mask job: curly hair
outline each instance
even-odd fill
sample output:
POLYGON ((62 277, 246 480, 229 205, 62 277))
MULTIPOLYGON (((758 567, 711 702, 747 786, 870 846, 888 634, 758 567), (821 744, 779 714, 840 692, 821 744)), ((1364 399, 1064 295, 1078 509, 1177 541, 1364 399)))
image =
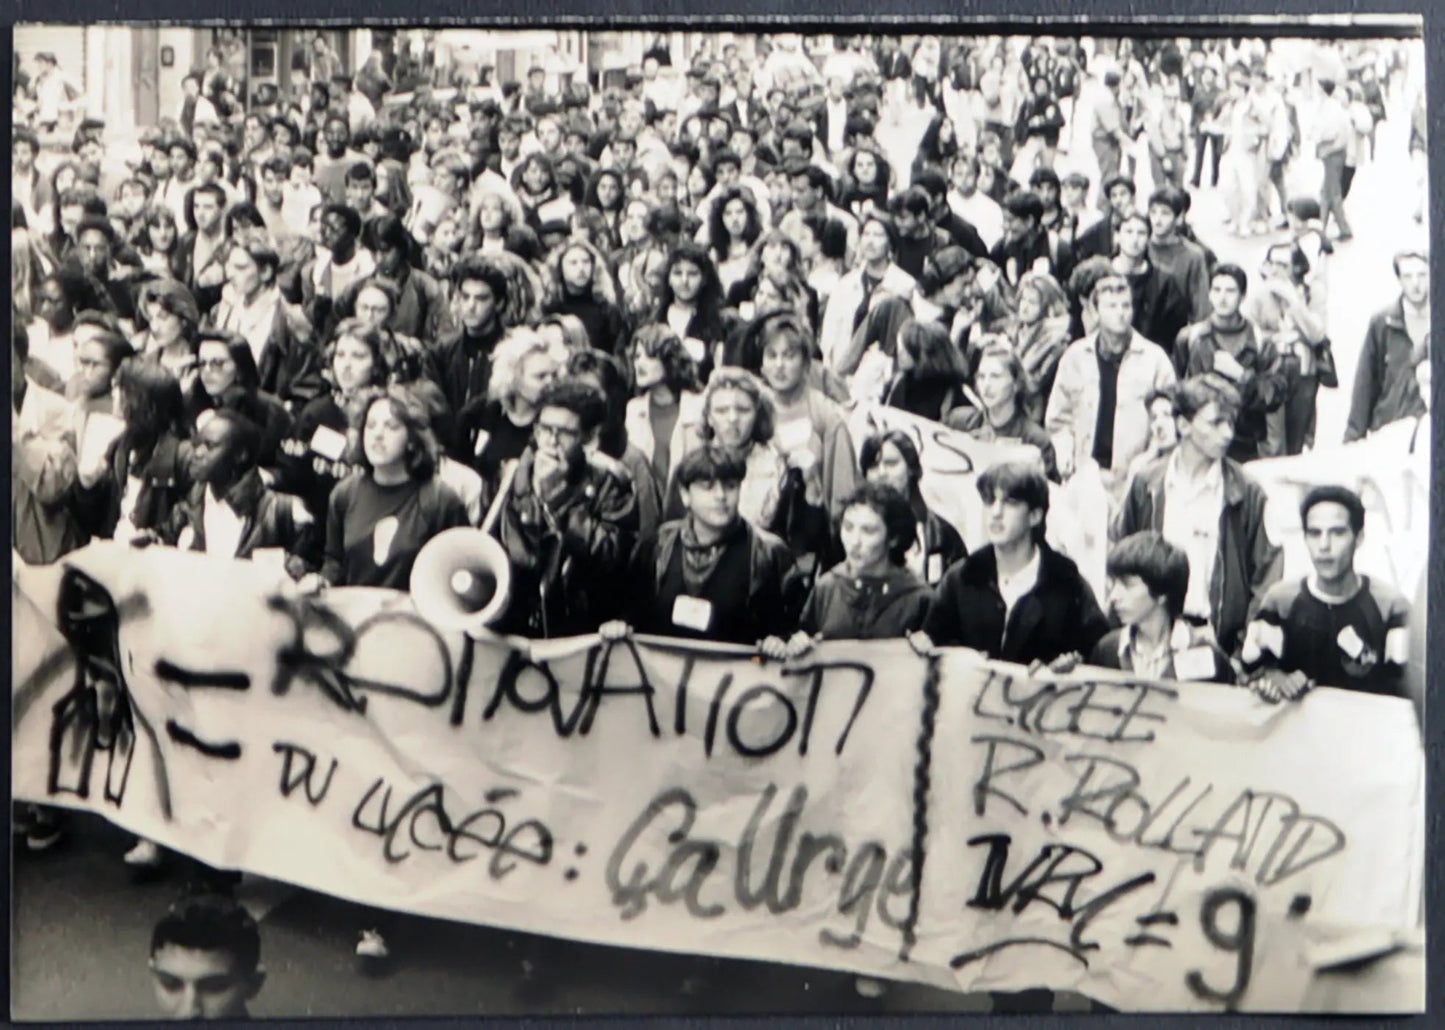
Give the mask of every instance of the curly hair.
POLYGON ((722 307, 723 293, 716 267, 706 248, 692 240, 682 239, 671 249, 663 274, 663 280, 657 296, 657 306, 654 312, 654 321, 665 321, 667 312, 674 300, 674 296, 670 278, 674 267, 681 262, 691 263, 700 270, 703 279, 695 302, 698 312, 706 319, 714 319, 722 307))
POLYGON ((365 427, 373 407, 379 403, 386 403, 406 431, 407 439, 404 456, 404 465, 410 479, 417 482, 427 482, 434 474, 440 457, 440 448, 431 428, 430 412, 421 398, 409 387, 399 385, 373 389, 366 394, 359 408, 360 416, 358 422, 360 431, 355 458, 369 476, 374 475, 374 467, 364 447, 365 427))
POLYGON ((891 486, 865 480, 843 501, 840 511, 845 514, 852 507, 867 507, 877 514, 885 529, 888 559, 893 566, 901 567, 905 564, 906 554, 916 541, 918 528, 917 519, 909 499, 891 486))
POLYGON ((758 206, 750 190, 741 186, 733 186, 724 192, 712 205, 708 225, 708 238, 715 253, 720 259, 727 256, 733 242, 732 237, 724 224, 724 213, 727 206, 735 200, 743 204, 746 215, 746 223, 740 237, 750 248, 762 234, 763 228, 758 206))
POLYGON ((497 345, 492 356, 492 364, 487 393, 489 398, 506 404, 516 395, 518 383, 527 359, 537 354, 550 358, 558 369, 565 367, 569 357, 568 350, 527 327, 518 327, 508 332, 497 345))
MULTIPOLYGON (((687 351, 679 336, 666 323, 650 323, 639 327, 632 339, 628 352, 629 366, 633 366, 632 356, 639 351, 656 359, 663 365, 663 384, 677 396, 685 391, 697 391, 701 389, 697 363, 687 351)), ((634 386, 636 382, 635 367, 629 367, 634 386)))
POLYGON ((771 441, 775 433, 776 411, 766 386, 758 376, 744 369, 732 366, 723 366, 714 370, 706 386, 703 397, 703 422, 698 431, 704 441, 711 441, 716 435, 708 420, 713 397, 722 390, 735 390, 748 396, 754 405, 755 413, 751 442, 765 444, 771 441))
POLYGON ((372 366, 370 386, 381 387, 387 382, 390 372, 386 355, 387 347, 381 333, 358 319, 350 318, 339 323, 324 351, 324 374, 328 380, 334 380, 333 366, 336 350, 340 340, 349 338, 360 343, 368 349, 372 358, 372 366))

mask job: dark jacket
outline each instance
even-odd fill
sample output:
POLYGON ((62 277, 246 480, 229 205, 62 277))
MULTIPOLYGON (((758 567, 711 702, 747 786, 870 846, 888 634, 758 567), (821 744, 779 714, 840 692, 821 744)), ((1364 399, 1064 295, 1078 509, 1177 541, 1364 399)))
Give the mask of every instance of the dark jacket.
MULTIPOLYGON (((492 354, 504 333, 499 323, 489 332, 475 339, 468 338, 461 328, 453 329, 442 336, 433 350, 432 367, 454 419, 470 402, 486 397, 490 375, 492 354)), ((459 451, 459 438, 454 425, 441 444, 459 460, 466 460, 468 456, 459 451)))
MULTIPOLYGON (((196 302, 197 307, 203 316, 220 302, 224 287, 224 276, 221 283, 210 286, 198 285, 197 279, 206 269, 194 267, 197 232, 193 230, 179 237, 171 261, 171 266, 177 279, 190 291, 196 302)), ((226 239, 217 247, 208 263, 208 267, 224 268, 231 244, 226 239)))
MULTIPOLYGON (((167 433, 156 443, 143 467, 133 470, 142 483, 131 519, 138 530, 153 530, 162 537, 172 511, 191 487, 187 466, 187 448, 177 436, 167 433)), ((110 472, 89 489, 76 486, 77 517, 85 531, 94 537, 113 538, 120 520, 122 500, 132 471, 128 429, 113 443, 109 457, 110 472)))
MULTIPOLYGON (((327 392, 322 373, 320 354, 312 341, 311 327, 300 312, 282 299, 276 306, 271 329, 257 362, 261 391, 273 395, 293 410, 297 410, 313 399, 327 392)), ((207 323, 212 326, 223 326, 226 322, 226 302, 224 298, 212 312, 207 323)))
POLYGON ((1002 661, 1029 664, 1036 660, 1049 661, 1073 651, 1086 656, 1109 627, 1091 589, 1072 560, 1039 543, 1039 574, 1036 586, 1007 613, 997 583, 997 562, 993 545, 985 546, 949 571, 939 585, 936 599, 924 628, 937 645, 970 647, 1002 661))
POLYGON ((1414 375, 1416 360, 1415 346, 1405 327, 1402 298, 1390 307, 1374 316, 1368 327, 1357 367, 1344 443, 1352 442, 1392 422, 1424 415, 1427 410, 1414 375))
MULTIPOLYGON (((1267 415, 1283 404, 1286 388, 1285 376, 1279 353, 1272 339, 1258 332, 1253 323, 1245 320, 1245 342, 1234 358, 1248 373, 1243 380, 1234 384, 1239 391, 1241 404, 1228 457, 1243 462, 1263 456, 1267 433, 1267 415)), ((1174 342, 1173 358, 1181 380, 1213 371, 1216 351, 1224 350, 1212 321, 1207 319, 1183 329, 1174 342)))
MULTIPOLYGON (((1211 618, 1219 645, 1230 654, 1236 653, 1249 617, 1270 585, 1280 578, 1283 568, 1283 551, 1269 540, 1264 521, 1267 497, 1262 487, 1246 474, 1239 464, 1226 458, 1223 465, 1224 510, 1221 515, 1219 549, 1210 582, 1211 618)), ((1110 533, 1113 541, 1144 530, 1163 531, 1164 521, 1164 481, 1169 458, 1165 456, 1146 467, 1135 475, 1110 533)))
POLYGON ((843 566, 837 566, 818 579, 804 606, 799 626, 803 631, 830 640, 857 640, 901 638, 924 627, 933 598, 933 591, 906 568, 892 567, 881 577, 856 578, 848 575, 843 566))
POLYGON ((787 636, 792 629, 786 610, 785 589, 794 564, 784 541, 740 519, 729 536, 725 552, 698 597, 711 604, 711 618, 706 631, 679 624, 674 620, 674 602, 683 594, 681 533, 686 519, 664 522, 655 534, 640 539, 630 560, 626 586, 630 592, 627 610, 631 623, 639 632, 750 645, 769 635, 787 636))
POLYGON ((1001 239, 989 253, 989 259, 1003 272, 1004 277, 1011 286, 1017 286, 1022 276, 1032 270, 1036 261, 1043 258, 1051 274, 1053 270, 1053 260, 1048 234, 1043 228, 1037 228, 1015 241, 1001 239))
POLYGON ((1177 280, 1154 267, 1151 263, 1144 272, 1128 276, 1133 300, 1133 327, 1145 338, 1156 343, 1172 356, 1174 344, 1181 332, 1190 323, 1191 309, 1190 300, 1177 280))
POLYGON ((303 408, 281 442, 273 487, 278 492, 297 495, 305 501, 313 516, 319 521, 326 518, 330 493, 335 485, 363 467, 348 460, 351 443, 347 416, 333 395, 327 394, 315 399, 303 408))
POLYGON ((492 533, 507 551, 512 570, 511 600, 497 627, 498 632, 549 638, 591 633, 615 614, 619 575, 625 569, 637 529, 637 505, 630 475, 613 460, 593 454, 548 511, 531 487, 533 450, 525 451, 492 533))
MULTIPOLYGON (((403 265, 403 279, 390 279, 397 286, 399 295, 396 309, 388 323, 388 327, 397 333, 427 342, 437 341, 441 335, 452 327, 452 318, 445 290, 437 280, 425 271, 403 265)), ((335 305, 343 317, 353 317, 355 310, 355 301, 365 280, 350 285, 335 305)))
MULTIPOLYGON (((265 486, 254 468, 234 484, 223 498, 242 520, 242 532, 234 557, 249 560, 257 549, 279 548, 298 559, 307 570, 314 570, 320 566, 320 528, 299 497, 272 491, 265 486)), ((197 483, 174 509, 165 537, 168 543, 194 551, 207 551, 204 523, 205 484, 197 483)))
MULTIPOLYGON (((1193 647, 1207 649, 1213 666, 1212 673, 1207 677, 1182 671, 1176 668, 1173 657, 1162 678, 1168 680, 1186 679, 1191 682, 1211 682, 1231 685, 1236 679, 1234 669, 1227 655, 1214 643, 1206 638, 1191 642, 1193 647)), ((1135 671, 1132 654, 1127 651, 1121 652, 1120 644, 1124 633, 1124 628, 1116 628, 1111 630, 1101 639, 1087 658, 1087 664, 1100 668, 1130 672, 1135 671)))

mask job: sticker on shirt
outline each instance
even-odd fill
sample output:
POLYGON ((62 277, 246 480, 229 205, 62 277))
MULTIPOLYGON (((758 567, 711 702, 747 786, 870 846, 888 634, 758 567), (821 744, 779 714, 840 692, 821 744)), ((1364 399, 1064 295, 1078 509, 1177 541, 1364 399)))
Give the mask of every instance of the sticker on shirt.
POLYGON ((672 620, 675 625, 699 632, 706 632, 710 626, 712 615, 712 604, 707 600, 686 595, 679 595, 675 600, 672 613, 672 620))
POLYGON ((333 462, 340 460, 346 448, 347 440, 345 434, 323 425, 317 427, 309 443, 310 449, 315 453, 333 462))
POLYGON ((786 454, 809 446, 812 435, 812 425, 809 419, 802 418, 787 421, 777 426, 775 437, 779 449, 786 454))
POLYGON ((484 430, 478 430, 476 440, 474 444, 473 451, 475 456, 480 456, 485 449, 490 439, 490 435, 488 431, 484 430))
POLYGON ((944 573, 943 556, 937 553, 928 555, 927 562, 927 569, 926 582, 930 584, 937 583, 942 577, 944 573))
POLYGON ((1344 654, 1351 659, 1358 660, 1366 647, 1365 643, 1353 625, 1346 625, 1337 636, 1337 643, 1344 654))
POLYGON ((1175 678, 1180 681, 1191 682, 1200 682, 1212 680, 1216 671, 1214 653, 1208 646, 1194 646, 1175 653, 1173 659, 1175 678))
POLYGON ((373 564, 379 567, 383 565, 390 557, 392 545, 399 527, 398 519, 394 516, 387 516, 376 522, 373 533, 373 564))

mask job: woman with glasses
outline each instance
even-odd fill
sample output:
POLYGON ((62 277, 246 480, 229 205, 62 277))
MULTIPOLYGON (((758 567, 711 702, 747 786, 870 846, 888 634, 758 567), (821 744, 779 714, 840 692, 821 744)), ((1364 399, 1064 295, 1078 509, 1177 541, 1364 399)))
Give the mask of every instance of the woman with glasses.
POLYGON ((260 389, 260 379, 249 344, 238 335, 204 330, 197 339, 197 374, 186 394, 186 415, 193 432, 204 423, 207 411, 228 410, 244 416, 262 431, 255 461, 266 479, 273 479, 283 440, 290 431, 292 419, 278 399, 260 389))

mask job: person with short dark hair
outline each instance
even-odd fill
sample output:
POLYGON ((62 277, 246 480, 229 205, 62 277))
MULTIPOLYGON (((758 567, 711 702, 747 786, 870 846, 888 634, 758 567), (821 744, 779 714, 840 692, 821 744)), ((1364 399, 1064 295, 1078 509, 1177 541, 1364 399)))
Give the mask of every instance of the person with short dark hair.
MULTIPOLYGON (((433 365, 451 410, 458 415, 475 401, 485 402, 490 382, 492 355, 507 329, 508 279, 506 271, 493 256, 477 254, 466 257, 454 267, 451 274, 453 329, 443 334, 435 346, 433 365)), ((454 433, 453 438, 444 442, 454 455, 465 460, 454 433)))
POLYGON ((1190 304, 1190 319, 1197 322, 1207 317, 1209 309, 1208 295, 1210 262, 1203 247, 1185 235, 1185 217, 1189 207, 1189 195, 1178 185, 1168 185, 1156 189, 1149 197, 1146 211, 1151 228, 1148 250, 1148 260, 1162 274, 1174 280, 1190 304))
POLYGON ((907 557, 917 541, 917 520, 907 496, 880 482, 865 482, 844 500, 838 526, 843 560, 817 579, 803 607, 798 633, 790 643, 790 653, 799 654, 817 639, 877 640, 903 637, 923 629, 933 600, 933 590, 908 567, 907 557))
POLYGON ((631 477, 619 462, 591 447, 606 417, 606 398, 593 385, 569 376, 551 383, 540 395, 531 443, 508 476, 503 475, 500 488, 505 490, 493 532, 507 552, 512 568, 512 599, 496 627, 498 632, 548 638, 594 633, 604 620, 607 599, 628 560, 638 526, 637 504, 631 477))
POLYGON ((624 626, 615 620, 602 625, 603 638, 617 638, 629 629, 683 638, 762 646, 766 638, 775 637, 764 650, 777 651, 794 618, 787 608, 787 587, 794 561, 784 541, 751 523, 739 513, 740 489, 748 467, 737 453, 706 445, 690 452, 678 465, 675 478, 686 514, 680 519, 663 523, 656 532, 642 538, 632 553, 625 582, 624 626))
POLYGON ((1268 436, 1267 419, 1283 403, 1285 383, 1281 360, 1272 340, 1240 311, 1247 289, 1247 274, 1237 265, 1226 263, 1216 266, 1210 278, 1210 317, 1183 329, 1174 343, 1175 364, 1181 379, 1213 372, 1227 379, 1240 393, 1240 407, 1228 456, 1239 463, 1267 456, 1268 436))
POLYGON ((1240 403, 1239 392, 1224 378, 1211 374, 1185 379, 1174 395, 1179 442, 1170 454, 1136 474, 1111 528, 1111 538, 1118 539, 1145 530, 1155 530, 1186 553, 1193 571, 1183 610, 1184 616, 1212 627, 1215 639, 1227 653, 1235 653, 1251 611, 1282 572, 1282 550, 1269 539, 1264 519, 1267 498, 1261 486, 1227 456, 1240 403))
POLYGON ((1100 190, 1104 208, 1101 218, 1078 232, 1071 257, 1072 265, 1076 266, 1092 256, 1113 257, 1118 250, 1115 232, 1125 217, 1134 212, 1137 188, 1132 178, 1124 175, 1115 174, 1102 179, 1100 190))
POLYGON ((951 244, 951 238, 932 220, 932 205, 930 196, 919 187, 914 186, 894 194, 887 204, 887 210, 894 220, 897 231, 894 263, 905 272, 916 279, 921 275, 926 260, 935 252, 951 244))
POLYGON ((1296 699, 1314 685, 1399 697, 1405 696, 1405 670, 1411 660, 1410 605, 1394 586, 1355 571, 1355 558, 1365 530, 1365 508, 1358 494, 1340 485, 1312 487, 1300 504, 1300 516, 1313 573, 1303 579, 1277 583, 1266 593, 1248 627, 1240 654, 1252 688, 1267 700, 1296 699))
POLYGON ((151 933, 149 966, 159 1007, 170 1019, 249 1019, 248 1005, 264 986, 266 972, 260 961, 261 942, 257 923, 234 898, 216 894, 182 897, 157 923, 151 933))
POLYGON ((1003 237, 989 253, 989 258, 1003 273, 1009 286, 1016 287, 1023 276, 1031 272, 1051 273, 1053 269, 1052 256, 1048 235, 1042 226, 1044 208, 1041 198, 1031 190, 1020 190, 1005 198, 1003 202, 1003 237))
POLYGON ((1191 571, 1187 555, 1156 532, 1144 531, 1126 537, 1111 548, 1105 565, 1109 583, 1106 602, 1113 616, 1122 624, 1103 636, 1087 659, 1090 665, 1136 673, 1144 679, 1234 683, 1235 675, 1228 657, 1204 632, 1181 617, 1191 571))
POLYGON ((1006 463, 987 468, 975 483, 985 506, 985 529, 990 543, 951 568, 937 588, 937 598, 924 625, 928 645, 969 647, 994 659, 1031 665, 1046 664, 1058 669, 1069 668, 1092 650, 1109 627, 1089 585, 1074 562, 1043 543, 1050 488, 1042 472, 1030 463, 1006 463))
POLYGON ((322 208, 316 255, 309 268, 302 271, 302 289, 303 305, 320 339, 328 339, 335 325, 343 316, 337 305, 350 288, 373 274, 376 269, 374 255, 359 244, 363 223, 360 213, 345 204, 331 203, 322 208))
POLYGON ((1156 267, 1148 257, 1148 247, 1153 225, 1145 214, 1132 212, 1122 218, 1115 230, 1116 251, 1113 261, 1113 270, 1128 279, 1133 299, 1133 326, 1146 338, 1156 343, 1172 358, 1175 340, 1190 321, 1190 301, 1179 282, 1156 267))
POLYGON ((1317 416, 1317 398, 1320 387, 1334 388, 1340 385, 1332 345, 1326 333, 1325 297, 1310 284, 1311 263, 1298 243, 1291 241, 1271 245, 1266 251, 1257 288, 1245 300, 1244 315, 1279 352, 1284 383, 1282 405, 1268 417, 1268 454, 1297 455, 1313 445, 1317 416))
POLYGON ((272 491, 265 483, 258 468, 262 455, 262 429, 244 415, 228 409, 210 411, 193 437, 189 458, 193 488, 175 509, 165 539, 181 549, 250 560, 258 550, 277 549, 285 554, 285 572, 296 580, 319 564, 318 527, 301 498, 272 491))

